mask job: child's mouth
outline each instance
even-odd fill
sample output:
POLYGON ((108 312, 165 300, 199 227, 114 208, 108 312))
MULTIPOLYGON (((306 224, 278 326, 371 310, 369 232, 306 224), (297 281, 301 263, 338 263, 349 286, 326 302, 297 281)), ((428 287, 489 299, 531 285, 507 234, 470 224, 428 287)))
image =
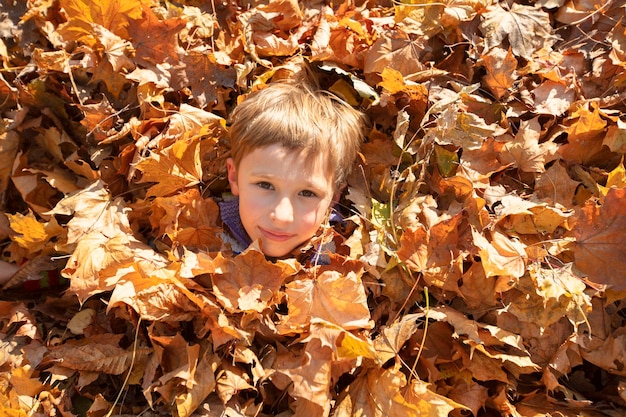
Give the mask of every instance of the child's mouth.
POLYGON ((290 239, 295 235, 287 233, 281 232, 275 232, 264 229, 260 227, 259 226, 259 231, 260 229, 262 235, 269 240, 277 242, 282 242, 286 241, 290 239))

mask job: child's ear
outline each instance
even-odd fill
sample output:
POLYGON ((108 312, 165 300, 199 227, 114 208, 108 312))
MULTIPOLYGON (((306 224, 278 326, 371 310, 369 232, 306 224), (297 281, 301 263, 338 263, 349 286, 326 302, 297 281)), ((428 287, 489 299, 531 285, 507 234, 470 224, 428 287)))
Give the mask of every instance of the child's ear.
POLYGON ((237 171, 233 158, 228 158, 227 160, 228 180, 230 184, 231 191, 233 195, 238 196, 239 194, 238 180, 237 171))

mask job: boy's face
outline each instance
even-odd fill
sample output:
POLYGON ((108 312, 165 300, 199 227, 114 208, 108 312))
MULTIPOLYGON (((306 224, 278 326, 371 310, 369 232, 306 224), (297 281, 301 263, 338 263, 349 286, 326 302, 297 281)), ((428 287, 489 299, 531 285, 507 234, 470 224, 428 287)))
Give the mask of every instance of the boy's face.
POLYGON ((279 145, 271 145, 256 149, 242 158, 239 167, 235 167, 232 159, 228 159, 228 177, 233 195, 239 196, 240 217, 245 230, 253 241, 260 239, 262 250, 267 256, 282 257, 312 237, 317 231, 326 214, 334 195, 334 175, 328 172, 325 156, 321 153, 312 158, 306 158, 298 152, 289 150, 279 145))

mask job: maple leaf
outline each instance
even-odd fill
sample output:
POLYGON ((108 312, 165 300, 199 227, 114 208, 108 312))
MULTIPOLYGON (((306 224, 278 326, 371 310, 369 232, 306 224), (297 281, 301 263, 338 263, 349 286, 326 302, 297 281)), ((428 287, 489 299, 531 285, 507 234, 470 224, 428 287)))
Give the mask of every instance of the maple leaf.
POLYGON ((146 357, 152 350, 149 348, 139 348, 132 350, 125 350, 118 346, 122 335, 101 334, 96 336, 93 341, 86 340, 76 343, 67 343, 52 348, 42 362, 42 365, 62 359, 62 366, 73 370, 82 371, 88 371, 116 375, 121 374, 126 371, 135 360, 140 360, 146 357))
POLYGON ((538 200, 543 201, 553 206, 559 205, 563 207, 570 207, 573 202, 574 195, 580 183, 572 179, 569 175, 563 163, 558 161, 553 164, 541 175, 537 178, 534 191, 534 194, 538 200))
POLYGON ((398 30, 394 30, 383 34, 372 46, 367 52, 363 66, 364 73, 382 73, 386 67, 396 70, 406 77, 419 72, 426 68, 423 64, 421 58, 427 51, 427 46, 424 38, 417 38, 398 30))
POLYGON ((335 416, 340 417, 349 417, 361 412, 365 415, 375 417, 382 417, 392 415, 411 417, 421 416, 421 410, 414 405, 406 401, 400 393, 400 389, 406 385, 406 376, 394 368, 388 369, 369 369, 358 376, 356 380, 349 385, 336 407, 335 416))
POLYGON ((167 235, 174 243, 191 248, 202 248, 206 250, 218 250, 222 244, 219 235, 222 229, 217 226, 218 220, 219 208, 213 199, 203 199, 197 189, 190 189, 180 194, 169 197, 156 197, 151 204, 152 213, 150 219, 152 226, 158 232, 158 236, 167 235))
POLYGON ((310 334, 305 340, 319 339, 323 346, 330 347, 333 351, 335 361, 350 360, 361 358, 369 358, 378 361, 378 355, 369 339, 363 339, 347 331, 343 328, 335 324, 315 318, 311 320, 310 334))
POLYGON ((626 236, 623 232, 626 228, 626 214, 625 210, 626 188, 613 188, 608 191, 603 204, 599 207, 592 201, 587 202, 583 208, 580 218, 573 230, 576 241, 574 266, 584 274, 588 276, 591 281, 600 284, 607 285, 612 291, 626 291, 626 284, 622 278, 626 272, 626 236))
POLYGON ((362 271, 350 271, 345 274, 335 270, 325 270, 315 277, 315 272, 310 272, 302 278, 293 281, 287 284, 285 292, 287 296, 289 314, 283 324, 285 334, 292 331, 300 332, 302 327, 307 326, 312 318, 318 318, 338 325, 347 330, 369 328, 371 327, 370 317, 366 296, 361 279, 362 271))
POLYGON ((0 158, 0 195, 3 199, 9 183, 9 180, 13 170, 14 160, 18 153, 19 139, 17 132, 13 131, 0 131, 0 154, 3 158, 0 158))
POLYGON ((614 187, 617 188, 622 188, 626 187, 626 169, 624 165, 624 161, 622 156, 622 162, 614 169, 608 173, 606 184, 605 186, 599 186, 600 190, 605 197, 608 192, 608 190, 614 187))
POLYGON ((200 137, 186 137, 178 140, 171 145, 162 150, 156 150, 136 164, 137 169, 143 172, 140 182, 152 182, 156 183, 149 188, 148 192, 148 196, 167 196, 198 184, 202 179, 201 156, 200 137))
POLYGON ((103 26, 93 23, 93 31, 96 36, 99 45, 96 45, 96 48, 101 50, 104 59, 110 63, 113 71, 117 73, 125 71, 130 71, 135 68, 135 64, 131 58, 132 54, 135 52, 130 42, 117 35, 103 26))
POLYGON ((442 111, 437 120, 436 128, 429 128, 426 134, 426 140, 432 140, 441 145, 455 145, 470 150, 480 149, 486 139, 503 135, 507 131, 495 123, 488 124, 484 119, 475 113, 461 111, 458 104, 452 104, 461 97, 461 94, 453 96, 456 98, 448 97, 443 99, 428 110, 433 112, 441 108, 442 111))
POLYGON ((2 301, 0 303, 0 315, 3 319, 1 331, 6 335, 10 330, 11 326, 15 327, 15 334, 19 336, 25 336, 35 340, 41 340, 41 336, 40 331, 37 327, 35 318, 33 314, 23 302, 19 301, 2 301))
POLYGON ((499 47, 493 47, 488 53, 481 56, 488 74, 482 79, 498 100, 507 94, 516 79, 515 72, 518 64, 512 53, 510 48, 506 50, 499 47))
POLYGON ((172 404, 175 408, 175 415, 182 417, 189 417, 216 387, 216 381, 214 371, 219 365, 220 361, 218 357, 212 353, 211 344, 206 341, 196 344, 188 344, 181 335, 178 333, 172 336, 151 334, 150 339, 153 344, 156 356, 162 375, 145 387, 144 392, 149 393, 155 392, 161 394, 164 400, 172 404))
POLYGON ((626 154, 626 123, 619 118, 616 125, 609 126, 606 135, 603 140, 603 145, 607 146, 611 151, 622 154, 626 154))
POLYGON ((493 237, 491 242, 484 236, 472 228, 472 233, 474 240, 474 244, 478 248, 481 259, 481 263, 485 271, 487 277, 493 277, 497 276, 519 278, 525 273, 525 265, 526 255, 524 249, 525 245, 518 241, 510 238, 503 234, 497 231, 493 233, 493 237))
POLYGON ((581 279, 573 274, 570 268, 550 269, 541 268, 538 264, 532 264, 529 268, 529 278, 521 279, 517 288, 526 295, 525 300, 514 303, 508 311, 517 316, 519 320, 536 324, 543 331, 566 316, 575 328, 586 321, 586 316, 592 309, 590 297, 585 293, 586 285, 581 279))
POLYGON ((401 238, 400 247, 397 253, 398 258, 414 271, 421 272, 428 284, 441 288, 447 291, 458 291, 458 281, 461 275, 460 257, 455 252, 459 239, 458 230, 463 217, 459 214, 448 219, 443 219, 435 224, 430 226, 428 230, 420 228, 413 230, 405 230, 401 238))
POLYGON ((560 147, 559 152, 563 159, 572 162, 584 163, 592 158, 602 150, 602 140, 605 134, 607 123, 602 114, 597 106, 592 106, 592 109, 583 106, 572 112, 568 119, 570 125, 567 130, 568 136, 568 143, 560 147))
POLYGON ((201 302, 192 295, 187 288, 176 279, 173 272, 166 269, 158 271, 151 270, 148 274, 135 266, 117 266, 116 275, 107 279, 107 283, 116 282, 109 300, 108 309, 126 305, 134 309, 142 319, 151 321, 172 322, 192 321, 199 313, 201 302))
POLYGON ((128 35, 129 19, 136 19, 141 17, 142 9, 142 0, 100 0, 96 1, 78 0, 62 0, 60 3, 68 18, 68 22, 59 29, 59 33, 68 41, 73 40, 83 42, 91 46, 95 45, 98 41, 92 27, 93 23, 100 25, 108 30, 124 39, 128 39, 128 35))
MULTIPOLYGON (((83 244, 82 238, 103 242, 110 238, 119 237, 124 234, 128 235, 130 240, 137 242, 132 236, 132 230, 126 214, 127 208, 120 198, 112 201, 102 182, 98 181, 90 186, 61 200, 49 214, 72 216, 71 220, 67 223, 67 242, 70 247, 76 243, 83 244)), ((83 245, 83 250, 86 250, 85 255, 89 253, 89 249, 83 245)), ((76 259, 79 264, 84 261, 76 259)))
POLYGON ((0 74, 0 109, 4 111, 6 109, 11 108, 17 104, 17 96, 18 90, 7 82, 2 74, 0 74))
POLYGON ((503 164, 505 164, 516 167, 525 172, 543 173, 545 169, 545 164, 551 160, 553 156, 557 151, 557 145, 550 141, 539 143, 540 137, 540 124, 537 118, 520 122, 520 128, 514 139, 505 143, 502 150, 502 154, 498 157, 503 164))
POLYGON ((504 40, 508 39, 512 52, 517 56, 531 60, 533 53, 538 49, 550 47, 557 40, 553 35, 548 13, 539 8, 513 3, 508 11, 499 4, 488 6, 486 11, 483 15, 484 19, 479 26, 485 37, 487 49, 502 45, 504 40))
POLYGON ((331 15, 327 14, 323 16, 315 29, 315 34, 311 44, 311 54, 313 59, 324 61, 328 60, 334 63, 339 63, 354 67, 360 67, 364 64, 362 55, 368 51, 370 46, 367 39, 367 31, 363 28, 361 23, 348 18, 340 19, 331 15))
POLYGON ((321 416, 328 415, 330 407, 331 361, 332 353, 329 347, 322 346, 320 339, 314 339, 305 345, 303 349, 278 352, 274 366, 275 372, 271 377, 272 382, 280 389, 288 389, 292 396, 296 397, 296 412, 304 415, 321 416))
POLYGON ((64 230, 53 217, 49 222, 41 223, 30 210, 27 215, 17 214, 13 215, 7 214, 11 228, 17 235, 13 237, 14 241, 24 248, 28 250, 31 255, 45 250, 46 248, 50 252, 55 250, 48 244, 52 239, 64 235, 64 230))
POLYGON ((198 105, 202 108, 206 107, 218 100, 218 96, 220 89, 227 88, 234 88, 237 77, 235 68, 225 68, 216 61, 215 54, 204 51, 191 50, 184 54, 182 61, 186 67, 185 75, 198 105))
POLYGON ((89 296, 113 289, 116 285, 119 278, 118 274, 119 270, 130 265, 136 265, 146 272, 161 269, 168 263, 151 248, 133 237, 127 233, 121 231, 110 236, 97 232, 88 233, 81 237, 65 267, 62 272, 64 276, 70 278, 70 289, 78 298, 82 304, 89 296))
POLYGON ((181 52, 177 35, 184 28, 186 24, 185 20, 181 18, 173 18, 166 20, 160 20, 156 15, 149 7, 143 6, 141 13, 138 15, 134 14, 129 16, 131 20, 128 29, 129 35, 132 40, 136 55, 135 62, 144 67, 149 68, 167 63, 174 65, 179 62, 179 52, 181 52))
POLYGON ((270 306, 279 303, 278 293, 283 283, 290 276, 297 271, 290 263, 283 261, 272 263, 266 260, 262 252, 252 247, 230 261, 224 260, 222 271, 212 275, 213 289, 216 296, 228 311, 254 311, 261 312, 270 306))
POLYGON ((114 129, 114 125, 117 118, 115 112, 105 95, 99 103, 89 104, 81 106, 84 116, 80 123, 88 130, 88 135, 91 135, 95 141, 100 142, 115 133, 118 133, 114 129))

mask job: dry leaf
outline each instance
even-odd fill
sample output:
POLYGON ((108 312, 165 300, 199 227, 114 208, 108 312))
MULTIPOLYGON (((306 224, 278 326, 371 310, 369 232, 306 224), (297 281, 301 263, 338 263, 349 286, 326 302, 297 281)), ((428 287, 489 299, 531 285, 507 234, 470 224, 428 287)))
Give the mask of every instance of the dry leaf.
POLYGON ((626 218, 624 214, 626 194, 626 188, 609 190, 601 207, 590 201, 583 207, 581 216, 573 231, 576 237, 575 260, 574 265, 593 282, 606 285, 614 291, 626 291, 626 286, 621 278, 626 272, 625 240, 626 218))

